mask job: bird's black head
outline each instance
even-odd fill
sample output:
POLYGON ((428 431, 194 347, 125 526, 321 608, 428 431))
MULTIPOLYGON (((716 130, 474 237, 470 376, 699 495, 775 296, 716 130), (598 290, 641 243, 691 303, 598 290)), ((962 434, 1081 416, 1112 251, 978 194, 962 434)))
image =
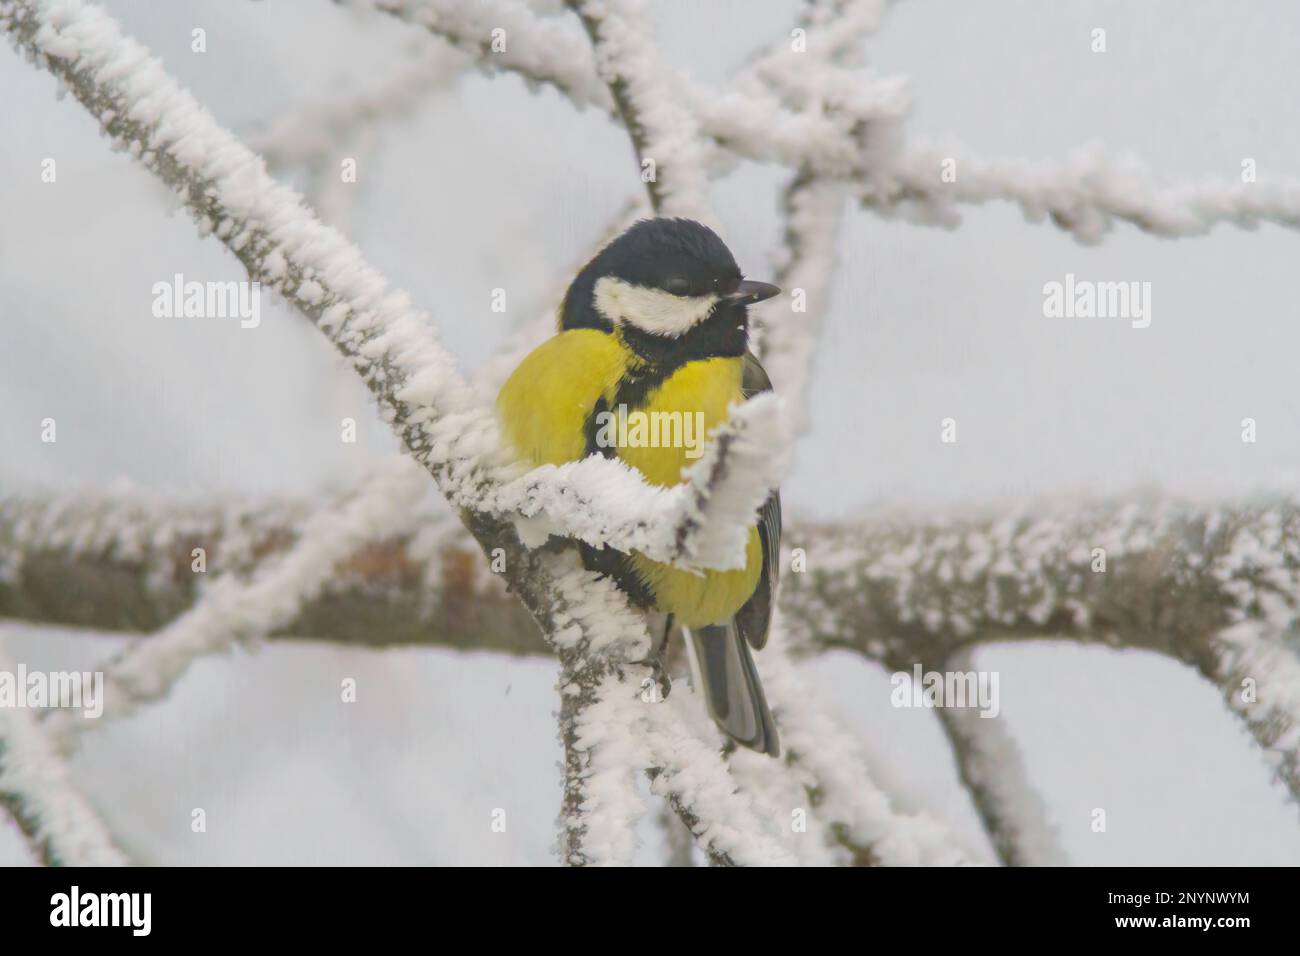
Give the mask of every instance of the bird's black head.
POLYGON ((773 285, 745 280, 729 249, 709 227, 687 219, 658 218, 641 220, 605 247, 576 277, 566 295, 561 318, 561 329, 590 328, 618 332, 646 359, 683 351, 713 355, 740 355, 747 341, 747 305, 770 297, 780 291, 773 285))

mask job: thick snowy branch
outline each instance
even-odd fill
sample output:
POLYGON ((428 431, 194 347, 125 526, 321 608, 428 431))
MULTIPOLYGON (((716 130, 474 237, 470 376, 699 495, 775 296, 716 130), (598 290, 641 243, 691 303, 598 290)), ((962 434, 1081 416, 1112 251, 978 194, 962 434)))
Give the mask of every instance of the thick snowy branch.
POLYGON ((1242 621, 1223 630, 1213 637, 1203 663, 1198 665, 1205 676, 1218 684, 1228 705, 1248 726, 1278 778, 1286 784, 1295 798, 1300 802, 1300 648, 1295 641, 1293 628, 1288 627, 1286 635, 1252 621, 1242 621))
POLYGON ((808 549, 809 572, 786 577, 782 599, 790 626, 797 646, 809 651, 843 645, 894 668, 945 660, 954 651, 978 643, 1058 636, 1159 652, 1189 664, 1220 688, 1255 736, 1282 781, 1300 798, 1300 679, 1294 651, 1262 636, 1294 630, 1300 605, 1300 509, 1293 502, 1199 509, 1168 502, 1151 502, 1146 507, 1084 508, 1050 517, 1029 515, 980 521, 886 521, 871 529, 804 528, 794 544, 808 549))
MULTIPOLYGON (((107 828, 69 780, 66 766, 31 712, 23 708, 0 707, 0 806, 12 816, 38 859, 50 866, 120 866, 128 864, 128 859, 114 844, 107 828)), ((12 670, 0 657, 0 670, 12 670)))
MULTIPOLYGON (((945 660, 955 651, 980 643, 1060 637, 1154 651, 1188 663, 1221 688, 1293 791, 1300 793, 1295 726, 1300 726, 1299 680, 1288 665, 1296 653, 1278 637, 1293 628, 1300 600, 1300 509, 1290 502, 1239 507, 1197 507, 1154 501, 1138 506, 1076 508, 999 518, 882 517, 838 525, 791 525, 785 533, 791 547, 803 549, 807 571, 783 574, 780 602, 791 648, 797 655, 844 647, 895 669, 945 660)), ((206 514, 102 500, 85 505, 9 500, 0 505, 0 541, 8 561, 0 571, 0 615, 107 629, 155 629, 194 600, 189 549, 208 540, 221 561, 249 562, 289 546, 305 513, 302 508, 214 508, 206 514)), ((411 535, 366 547, 342 566, 323 594, 285 632, 362 644, 423 643, 528 654, 545 651, 534 630, 464 535, 436 529, 428 516, 412 520, 411 535)))
POLYGON ((1131 156, 1117 159, 1098 146, 1082 149, 1063 162, 1038 162, 1021 159, 986 159, 970 154, 963 147, 909 146, 881 175, 868 182, 860 192, 861 203, 888 215, 898 214, 911 221, 952 227, 960 223, 959 205, 1002 200, 1018 204, 1029 221, 1039 222, 1047 218, 1083 243, 1099 243, 1117 222, 1126 222, 1154 235, 1173 238, 1204 235, 1220 222, 1251 230, 1263 222, 1300 229, 1300 179, 1268 177, 1256 181, 1159 183, 1148 169, 1131 156))

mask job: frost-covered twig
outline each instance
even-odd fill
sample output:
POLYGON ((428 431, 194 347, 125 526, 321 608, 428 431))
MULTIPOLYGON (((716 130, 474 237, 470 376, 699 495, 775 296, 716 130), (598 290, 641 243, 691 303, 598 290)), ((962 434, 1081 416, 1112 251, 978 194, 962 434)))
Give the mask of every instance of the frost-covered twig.
POLYGON ((565 18, 540 16, 519 0, 410 0, 364 0, 376 9, 419 26, 451 43, 455 48, 476 57, 481 68, 487 71, 507 71, 519 75, 531 86, 547 85, 555 88, 581 108, 590 105, 609 112, 615 109, 610 92, 595 70, 588 44, 581 31, 565 18))
POLYGON ((679 708, 699 705, 685 694, 675 694, 657 703, 645 705, 646 734, 644 742, 649 754, 651 791, 667 800, 694 837, 713 866, 793 865, 796 858, 783 848, 775 832, 781 821, 764 819, 748 794, 739 789, 715 745, 706 742, 679 708))
MULTIPOLYGON (((67 767, 31 712, 23 708, 0 707, 0 806, 10 814, 30 846, 35 857, 50 866, 124 866, 129 860, 115 845, 107 828, 69 779, 67 767)), ((0 656, 0 670, 12 670, 0 656)))
POLYGON ((324 104, 288 113, 249 139, 250 147, 267 161, 269 168, 278 175, 287 169, 301 168, 306 175, 305 194, 323 220, 342 230, 349 225, 351 211, 358 195, 357 177, 345 177, 344 161, 351 161, 354 173, 371 156, 383 124, 411 112, 422 97, 448 86, 467 67, 469 58, 439 42, 434 50, 423 50, 419 58, 406 62, 379 86, 364 89, 353 97, 336 97, 324 104))
POLYGON ((776 282, 786 294, 755 307, 753 318, 757 354, 764 363, 776 389, 786 402, 793 427, 800 432, 809 426, 805 406, 808 379, 822 321, 827 313, 836 260, 836 241, 846 199, 846 188, 841 184, 800 173, 795 175, 783 196, 784 234, 780 253, 776 258, 776 282))
POLYGON ((363 89, 353 96, 333 97, 316 106, 287 113, 248 139, 249 147, 264 158, 271 167, 314 166, 325 162, 337 176, 340 152, 378 124, 407 114, 428 94, 450 84, 468 66, 468 58, 461 52, 447 49, 444 45, 408 59, 380 84, 363 89))
MULTIPOLYGON (((967 707, 936 707, 935 711, 953 750, 961 780, 970 793, 977 812, 1000 860, 1007 866, 1066 866, 1067 858, 1057 833, 1048 821, 1047 808, 1040 794, 1031 785, 1016 742, 999 719, 984 717, 978 709, 967 707)), ((954 653, 939 669, 944 671, 975 672, 969 648, 954 653)))
MULTIPOLYGON (((804 407, 806 385, 821 323, 828 309, 831 284, 836 264, 835 246, 848 191, 840 180, 830 178, 824 165, 804 160, 797 168, 782 197, 783 233, 778 253, 773 257, 777 282, 787 294, 755 308, 752 317, 752 348, 765 365, 776 389, 787 400, 794 429, 804 431, 808 424, 804 407)), ((877 25, 885 7, 883 0, 808 0, 795 29, 805 34, 805 48, 801 53, 781 45, 753 63, 737 81, 775 89, 800 112, 826 116, 842 125, 842 139, 852 145, 853 164, 864 151, 869 137, 878 138, 877 126, 896 127, 907 105, 901 98, 889 100, 893 110, 880 115, 859 96, 847 102, 833 98, 831 77, 844 65, 858 62, 862 37, 877 25)))
POLYGON ((638 166, 655 211, 659 214, 708 221, 708 184, 706 172, 708 162, 694 115, 680 104, 659 62, 640 11, 632 0, 566 0, 566 4, 578 15, 592 42, 599 74, 605 80, 633 144, 638 166))
MULTIPOLYGON (((267 562, 245 581, 233 574, 222 574, 202 592, 196 604, 156 635, 136 641, 109 663, 105 672, 103 718, 121 718, 166 695, 197 658, 229 650, 236 642, 252 643, 298 619, 304 605, 319 597, 337 567, 368 542, 385 539, 403 530, 427 488, 427 476, 409 460, 400 457, 382 465, 338 505, 327 506, 308 519, 292 549, 267 562)), ((52 711, 44 724, 60 746, 70 746, 75 733, 96 725, 79 719, 76 710, 52 711)))
POLYGON ((956 865, 968 862, 967 856, 943 825, 924 814, 905 815, 894 810, 887 795, 872 781, 858 743, 817 706, 815 693, 801 681, 786 655, 784 611, 776 622, 764 660, 764 682, 778 720, 791 771, 802 781, 815 815, 827 821, 837 843, 847 851, 853 863, 873 863, 887 866, 956 865))
POLYGON ((882 174, 866 184, 859 195, 864 205, 889 215, 899 214, 912 221, 951 227, 960 222, 959 205, 1002 200, 1018 204, 1029 221, 1049 220, 1088 245, 1101 241, 1117 222, 1126 222, 1154 235, 1173 238, 1203 235, 1220 222, 1251 230, 1262 222, 1300 229, 1300 180, 1265 176, 1257 181, 1208 181, 1161 184, 1143 164, 1131 156, 1116 158, 1098 145, 1081 149, 1063 162, 1045 162, 1014 158, 986 159, 957 146, 919 145, 906 148, 882 174))
MULTIPOLYGON (((516 0, 477 0, 473 5, 454 0, 362 0, 389 14, 422 27, 477 56, 482 69, 516 73, 532 86, 552 86, 581 108, 591 105, 621 119, 619 108, 597 71, 590 45, 577 21, 537 15, 516 0), (492 32, 497 28, 505 31, 494 45, 492 32)), ((783 163, 792 167, 807 165, 826 173, 848 174, 858 167, 859 149, 841 119, 789 108, 758 86, 742 90, 721 89, 680 79, 673 92, 694 112, 706 135, 727 151, 752 160, 783 163)), ((892 82, 881 87, 879 99, 881 115, 900 116, 902 105, 892 82)), ((707 157, 716 164, 719 155, 707 157)))

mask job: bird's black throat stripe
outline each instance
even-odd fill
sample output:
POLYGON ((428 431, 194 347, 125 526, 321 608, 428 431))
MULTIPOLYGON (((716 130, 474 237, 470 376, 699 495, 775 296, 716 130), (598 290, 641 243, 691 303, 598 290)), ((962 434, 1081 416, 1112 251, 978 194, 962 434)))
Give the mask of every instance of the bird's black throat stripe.
POLYGON ((634 356, 616 387, 612 403, 601 399, 591 411, 586 424, 587 454, 616 455, 616 449, 598 447, 596 441, 598 431, 597 416, 613 408, 626 407, 629 411, 643 408, 650 394, 688 362, 721 357, 742 357, 746 352, 748 333, 745 307, 717 307, 709 317, 681 337, 672 338, 656 335, 625 325, 615 328, 610 325, 603 329, 607 334, 619 335, 634 356))

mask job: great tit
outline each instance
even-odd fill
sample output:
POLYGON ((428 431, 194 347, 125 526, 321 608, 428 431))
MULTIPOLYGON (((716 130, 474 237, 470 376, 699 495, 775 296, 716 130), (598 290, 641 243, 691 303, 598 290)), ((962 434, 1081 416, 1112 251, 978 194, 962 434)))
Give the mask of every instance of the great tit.
MULTIPOLYGON (((676 485, 700 448, 688 441, 691 423, 699 426, 699 441, 727 418, 729 406, 772 387, 767 375, 748 347, 748 305, 776 296, 777 286, 745 279, 726 245, 709 227, 687 219, 655 218, 637 222, 597 254, 572 281, 559 312, 557 334, 527 356, 500 391, 497 407, 505 436, 521 459, 533 465, 567 463, 592 455, 612 456, 639 470, 649 484, 676 485), (609 428, 610 421, 633 426, 609 428), (676 440, 654 441, 668 433, 676 440)), ((771 494, 749 536, 744 569, 699 573, 648 559, 644 555, 582 546, 585 567, 611 576, 636 605, 668 615, 662 639, 666 642, 676 620, 691 636, 709 713, 726 734, 746 747, 778 757, 779 739, 749 648, 761 649, 767 640, 779 567, 781 519, 779 495, 771 494)))

